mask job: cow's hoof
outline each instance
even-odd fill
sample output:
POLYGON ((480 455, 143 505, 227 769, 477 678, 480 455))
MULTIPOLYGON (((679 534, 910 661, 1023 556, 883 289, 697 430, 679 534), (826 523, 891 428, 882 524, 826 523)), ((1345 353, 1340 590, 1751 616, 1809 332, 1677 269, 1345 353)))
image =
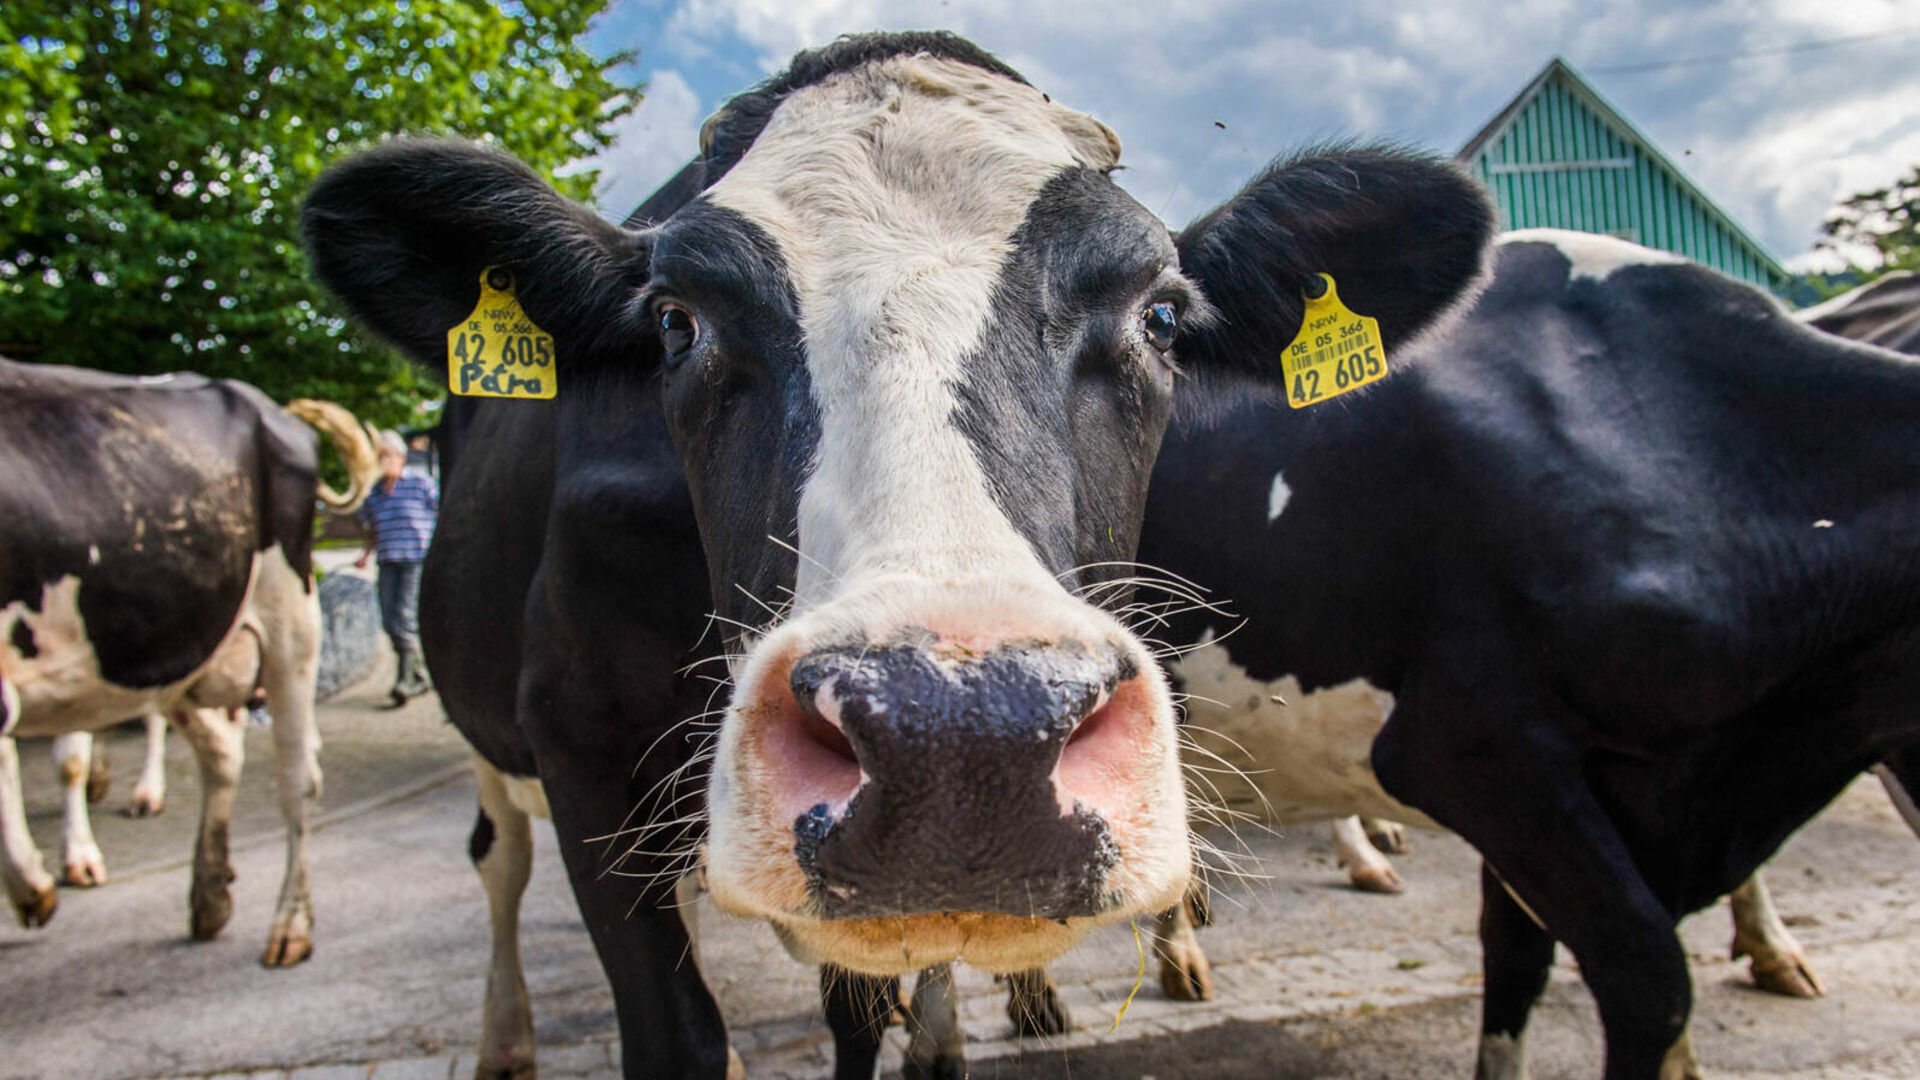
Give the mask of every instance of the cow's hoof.
POLYGON ((190 935, 193 940, 206 941, 215 939, 230 919, 232 912, 231 893, 223 886, 216 888, 197 892, 190 901, 190 935))
POLYGON ((230 919, 232 912, 232 898, 228 886, 235 876, 229 868, 206 871, 196 871, 190 892, 190 934, 193 940, 204 941, 215 938, 230 919))
POLYGON ((503 1051, 499 1054, 484 1056, 475 1069, 474 1080, 536 1080, 537 1072, 532 1047, 517 1047, 503 1051))
POLYGON ((51 885, 35 888, 32 894, 24 899, 18 898, 14 901, 17 915, 22 926, 26 928, 36 928, 44 926, 49 922, 57 910, 58 904, 57 894, 51 885))
POLYGON ((66 853, 63 862, 63 880, 66 885, 78 887, 90 887, 104 885, 108 879, 102 855, 96 846, 89 849, 80 849, 66 853))
POLYGON ((1811 969, 1803 955, 1796 951, 1767 956, 1756 951, 1750 963, 1750 974, 1757 986, 1766 991, 1788 997, 1809 998, 1824 996, 1825 990, 1823 984, 1811 969))
POLYGON ((262 965, 270 968, 295 966, 307 960, 312 955, 311 926, 310 919, 304 915, 296 915, 283 920, 277 920, 261 958, 262 965))
POLYGON ((1383 819, 1362 819, 1369 842, 1383 854, 1401 855, 1408 854, 1411 849, 1406 829, 1401 823, 1383 819))
POLYGON ((164 795, 141 789, 135 789, 128 811, 130 816, 137 818, 157 816, 163 812, 165 804, 164 795))
POLYGON ((967 1073, 964 1057, 941 1053, 926 1061, 916 1061, 910 1057, 902 1062, 902 1080, 965 1080, 967 1073))
POLYGON ((1357 868, 1350 873, 1350 879, 1353 886, 1362 891, 1384 894, 1397 894, 1403 892, 1404 884, 1397 872, 1390 866, 1381 866, 1357 868))
POLYGON ((1797 941, 1783 928, 1776 926, 1774 934, 1761 931, 1749 934, 1736 923, 1736 931, 1730 949, 1730 959, 1750 958, 1750 974, 1758 988, 1787 997, 1810 998, 1824 996, 1825 990, 1821 980, 1815 975, 1797 941))
POLYGON ((1170 946, 1160 959, 1160 983, 1164 993, 1171 1000, 1198 1002, 1212 1000, 1215 995, 1211 980, 1210 963, 1203 951, 1196 947, 1170 946))

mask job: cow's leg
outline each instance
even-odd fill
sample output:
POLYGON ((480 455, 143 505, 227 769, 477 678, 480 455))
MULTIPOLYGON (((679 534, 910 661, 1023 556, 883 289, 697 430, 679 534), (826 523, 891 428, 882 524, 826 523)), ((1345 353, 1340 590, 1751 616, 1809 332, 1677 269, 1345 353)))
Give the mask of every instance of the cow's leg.
POLYGON ((88 766, 85 792, 88 805, 96 805, 104 801, 110 790, 111 784, 111 768, 103 746, 94 745, 92 736, 89 731, 88 766))
POLYGON ((1824 995, 1824 987, 1811 969, 1800 945, 1787 928, 1773 906, 1761 872, 1756 872, 1729 897, 1735 929, 1730 951, 1731 959, 1751 956, 1750 973, 1757 985, 1772 992, 1792 997, 1815 997, 1824 995))
POLYGON ((1398 822, 1384 818, 1363 816, 1361 820, 1366 836, 1376 849, 1385 855, 1407 855, 1411 849, 1405 826, 1398 822))
POLYGON ((1389 894, 1400 893, 1405 886, 1389 861, 1370 843, 1359 816, 1349 816, 1335 821, 1332 826, 1338 865, 1348 868, 1352 885, 1364 891, 1389 894))
POLYGON ((58 907, 54 880, 46 871, 40 854, 27 827, 16 744, 13 738, 0 735, 0 875, 4 880, 9 898, 23 926, 34 927, 46 925, 58 907))
POLYGON ((1485 975, 1482 1028, 1475 1080, 1525 1080, 1527 1075, 1524 1044, 1525 1029, 1531 1009, 1546 985, 1555 951, 1555 940, 1519 905, 1484 861, 1481 872, 1483 902, 1480 923, 1485 975))
POLYGON ((145 754, 139 779, 133 790, 129 813, 135 817, 157 816, 164 810, 166 782, 165 757, 166 717, 159 713, 148 713, 142 718, 145 729, 145 754))
MULTIPOLYGON (((635 854, 621 860, 626 838, 602 845, 587 840, 616 830, 631 809, 642 804, 659 773, 632 769, 638 754, 624 755, 584 742, 568 753, 551 744, 539 748, 544 785, 573 891, 601 962, 613 985, 625 1074, 632 1080, 657 1077, 717 1079, 730 1074, 732 1056, 721 1015, 702 978, 669 878, 677 879, 682 868, 673 857, 635 854), (635 886, 636 877, 652 884, 635 886)), ((653 843, 675 848, 684 841, 661 839, 653 843)))
POLYGON ((275 747, 277 792, 287 836, 286 865, 280 894, 261 961, 267 967, 293 966, 307 959, 312 950, 313 911, 308 876, 307 844, 311 818, 323 787, 318 758, 320 739, 314 716, 321 619, 316 591, 275 549, 262 558, 258 575, 254 608, 265 630, 261 675, 274 718, 271 730, 275 747))
POLYGON ((1160 962, 1160 982, 1164 993, 1172 1000, 1203 1001, 1214 998, 1209 961, 1197 940, 1196 927, 1209 921, 1204 911, 1203 886, 1195 883, 1181 903, 1156 918, 1154 930, 1154 951, 1160 962))
POLYGON ((1008 994, 1006 1007, 1008 1016, 1018 1034, 1023 1037, 1064 1035, 1071 1027, 1070 1013, 1047 969, 1040 967, 1005 975, 1008 994))
MULTIPOLYGON (((1476 662, 1445 666, 1410 686, 1372 748, 1374 769, 1390 795, 1424 810, 1474 844, 1525 905, 1573 952, 1596 1002, 1607 1037, 1606 1080, 1644 1080, 1657 1076, 1684 1034, 1691 1005, 1690 973, 1674 928, 1675 920, 1641 875, 1631 851, 1587 785, 1577 749, 1555 741, 1556 723, 1573 724, 1575 719, 1516 710, 1500 720, 1482 711, 1493 692, 1514 693, 1514 686, 1479 684, 1470 692, 1442 681, 1449 670, 1471 671, 1478 680, 1490 680, 1495 669, 1481 657, 1476 662)), ((1489 969, 1488 981, 1521 981, 1523 975, 1489 969)), ((1488 962, 1506 963, 1497 949, 1488 962)))
POLYGON ((821 965, 819 971, 822 1007, 835 1045, 834 1080, 872 1080, 886 1027, 899 999, 899 979, 894 977, 885 978, 854 973, 831 965, 821 965))
POLYGON ((63 734, 52 740, 52 755, 60 776, 63 791, 62 880, 70 886, 87 887, 104 884, 107 879, 103 857, 91 829, 89 808, 90 794, 94 740, 90 733, 82 731, 63 734))
POLYGON ((964 1053, 964 1035, 960 1027, 951 964, 942 964, 925 969, 918 974, 907 1016, 907 1025, 910 1037, 902 1072, 903 1080, 963 1080, 967 1073, 964 1053))
POLYGON ((530 816, 511 801, 503 776, 476 753, 474 761, 479 807, 468 849, 487 895, 492 945, 483 1016, 483 1032, 475 1080, 528 1080, 536 1075, 531 1010, 521 964, 518 933, 521 900, 530 877, 532 861, 532 829, 530 816))
POLYGON ((209 940, 216 936, 231 916, 232 904, 229 886, 234 877, 229 858, 229 834, 233 802, 244 759, 243 723, 226 709, 175 710, 172 718, 195 753, 201 787, 202 809, 194 855, 190 902, 190 935, 196 940, 209 940))

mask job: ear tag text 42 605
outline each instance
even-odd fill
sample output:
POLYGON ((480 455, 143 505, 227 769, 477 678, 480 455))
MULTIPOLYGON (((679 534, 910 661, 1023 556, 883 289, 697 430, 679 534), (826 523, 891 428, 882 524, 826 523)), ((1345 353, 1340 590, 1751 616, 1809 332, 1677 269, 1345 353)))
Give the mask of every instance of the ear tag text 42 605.
POLYGON ((515 296, 513 275, 505 267, 487 267, 480 275, 481 294, 472 313, 447 331, 448 386, 455 395, 531 399, 552 399, 557 393, 554 339, 530 320, 515 296))
POLYGON ((1340 299, 1332 276, 1322 273, 1308 285, 1302 327, 1282 357, 1289 405, 1297 409, 1316 404, 1383 378, 1388 373, 1385 352, 1376 319, 1351 312, 1340 299))

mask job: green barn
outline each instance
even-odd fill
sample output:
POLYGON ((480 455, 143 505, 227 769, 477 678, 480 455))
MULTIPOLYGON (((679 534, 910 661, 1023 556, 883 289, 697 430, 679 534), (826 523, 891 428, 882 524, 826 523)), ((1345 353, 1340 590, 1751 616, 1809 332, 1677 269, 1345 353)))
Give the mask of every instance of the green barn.
POLYGON ((1504 229, 1551 227, 1611 235, 1685 256, 1733 276, 1778 292, 1793 276, 1565 61, 1556 57, 1456 155, 1493 193, 1504 229))

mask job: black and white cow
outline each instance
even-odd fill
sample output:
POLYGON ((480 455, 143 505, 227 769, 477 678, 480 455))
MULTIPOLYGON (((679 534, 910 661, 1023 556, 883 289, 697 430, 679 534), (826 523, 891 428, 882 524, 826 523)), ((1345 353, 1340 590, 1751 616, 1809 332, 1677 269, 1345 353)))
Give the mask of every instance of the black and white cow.
POLYGON ((1912 271, 1894 271, 1867 284, 1795 313, 1795 317, 1820 329, 1851 339, 1914 355, 1920 355, 1920 274, 1912 271))
MULTIPOLYGON (((287 872, 262 961, 269 966, 295 965, 310 955, 312 919, 305 851, 308 823, 321 783, 312 710, 319 621, 309 569, 318 462, 313 434, 294 416, 248 385, 184 374, 139 378, 0 360, 0 874, 23 924, 43 925, 56 909, 55 891, 26 827, 13 737, 85 731, 149 712, 169 711, 197 752, 203 784, 203 808, 190 897, 192 936, 214 937, 231 915, 228 825, 243 750, 240 727, 226 715, 262 687, 273 703, 281 810, 289 833, 287 872)), ((364 433, 336 406, 296 402, 300 416, 339 442, 348 461, 372 461, 364 433)))
MULTIPOLYGON (((1262 382, 1209 371, 1191 387, 1156 466, 1139 557, 1227 597, 1246 625, 1174 665, 1183 687, 1249 715, 1201 722, 1285 733, 1288 707, 1344 687, 1384 701, 1349 715, 1350 790, 1371 784, 1467 838, 1483 855, 1486 1000, 1479 1075, 1524 1076, 1523 1031, 1558 940, 1570 946, 1602 1013, 1610 1078, 1695 1075, 1686 1035, 1691 985, 1673 923, 1736 887, 1860 771, 1884 759, 1911 789, 1920 724, 1910 705, 1920 683, 1920 368, 1910 359, 1805 330, 1766 295, 1696 265, 1616 240, 1573 233, 1520 232, 1497 246, 1491 282, 1468 315, 1404 355, 1398 374, 1350 398, 1296 412, 1262 382)), ((1165 640, 1190 643, 1227 628, 1204 612, 1175 617, 1165 640)), ((1250 747, 1264 763, 1307 744, 1250 747)))
POLYGON ((990 56, 947 34, 843 38, 731 102, 705 127, 701 156, 625 229, 605 224, 502 154, 455 143, 390 143, 335 168, 309 195, 303 218, 317 273, 372 328, 433 367, 446 363, 446 331, 473 312, 484 270, 509 269, 527 315, 556 338, 556 403, 457 400, 450 409, 446 495, 422 595, 426 649, 445 704, 478 753, 482 812, 472 848, 493 903, 496 938, 481 1073, 501 1077, 531 1068, 532 1044, 512 925, 528 867, 528 810, 551 810, 578 900, 614 989, 628 1076, 720 1076, 729 1062, 722 1021, 692 962, 671 886, 704 836, 706 881, 722 908, 772 920, 796 952, 885 983, 899 973, 957 957, 996 971, 1032 968, 1097 925, 1169 907, 1183 893, 1191 860, 1170 697, 1154 656, 1118 619, 1075 594, 1124 573, 1178 374, 1267 379, 1302 318, 1301 286, 1326 271, 1396 348, 1455 301, 1478 273, 1491 217, 1481 193, 1447 165, 1390 151, 1335 150, 1264 171, 1237 198, 1177 237, 1112 183, 1119 142, 1103 124, 1055 103, 990 56))

